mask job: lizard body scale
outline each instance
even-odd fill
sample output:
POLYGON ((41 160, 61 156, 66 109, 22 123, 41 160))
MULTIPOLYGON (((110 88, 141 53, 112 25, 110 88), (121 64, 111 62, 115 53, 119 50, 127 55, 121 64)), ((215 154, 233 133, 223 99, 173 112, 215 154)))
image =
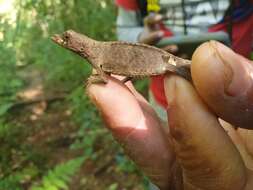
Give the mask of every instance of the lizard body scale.
POLYGON ((190 61, 175 56, 161 49, 151 46, 145 44, 137 43, 132 43, 119 41, 109 42, 100 42, 92 39, 82 34, 80 34, 72 30, 68 30, 61 35, 54 35, 52 38, 53 41, 61 46, 74 52, 87 60, 93 67, 95 69, 100 80, 99 81, 107 82, 106 74, 113 74, 120 75, 128 77, 135 77, 139 78, 141 77, 161 75, 170 72, 177 74, 191 81, 190 66, 190 61))

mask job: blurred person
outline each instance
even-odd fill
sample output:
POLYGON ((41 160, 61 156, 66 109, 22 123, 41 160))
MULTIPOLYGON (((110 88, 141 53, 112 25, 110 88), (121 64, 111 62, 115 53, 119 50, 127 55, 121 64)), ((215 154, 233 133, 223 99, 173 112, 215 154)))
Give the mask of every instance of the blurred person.
MULTIPOLYGON (((210 32, 224 31, 230 36, 231 42, 231 47, 238 53, 246 57, 249 57, 253 42, 253 0, 168 0, 116 0, 116 4, 118 8, 117 25, 117 31, 118 39, 120 40, 132 42, 140 42, 152 45, 154 45, 160 40, 165 37, 199 34, 210 32)), ((164 110, 167 105, 167 103, 163 86, 164 76, 159 76, 157 77, 152 77, 150 87, 150 101, 158 113, 161 118, 166 119, 166 114, 164 110)), ((166 48, 170 52, 175 54, 178 50, 178 46, 170 46, 166 48)))
POLYGON ((146 100, 136 91, 130 82, 124 83, 108 75, 108 84, 94 84, 89 86, 87 90, 90 97, 100 111, 107 127, 128 155, 157 186, 162 190, 253 190, 253 182, 253 101, 252 96, 253 92, 252 61, 248 60, 220 43, 212 41, 200 46, 193 55, 191 69, 194 86, 187 80, 172 74, 166 75, 164 81, 165 97, 168 103, 167 112, 169 118, 169 128, 163 127, 163 123, 146 100), (225 118, 228 123, 222 121, 217 118, 225 118))

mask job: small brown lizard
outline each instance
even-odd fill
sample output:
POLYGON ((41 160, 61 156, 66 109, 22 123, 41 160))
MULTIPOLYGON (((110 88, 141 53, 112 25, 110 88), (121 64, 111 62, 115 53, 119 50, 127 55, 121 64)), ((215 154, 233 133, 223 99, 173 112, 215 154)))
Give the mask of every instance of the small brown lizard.
POLYGON ((92 75, 90 78, 90 82, 107 82, 106 74, 114 74, 119 75, 126 76, 124 82, 132 78, 137 77, 141 77, 161 75, 170 72, 177 74, 191 81, 190 66, 191 62, 173 55, 161 49, 151 46, 139 43, 131 43, 119 41, 111 42, 100 42, 92 39, 82 34, 80 34, 72 30, 68 30, 61 35, 54 35, 52 38, 53 41, 61 46, 74 52, 87 60, 93 67, 96 71, 96 75, 92 75))

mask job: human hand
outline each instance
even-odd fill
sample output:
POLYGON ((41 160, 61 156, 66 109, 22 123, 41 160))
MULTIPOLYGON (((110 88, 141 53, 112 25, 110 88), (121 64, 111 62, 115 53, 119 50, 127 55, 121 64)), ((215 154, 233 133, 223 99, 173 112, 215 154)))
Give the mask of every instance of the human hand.
POLYGON ((168 103, 169 128, 164 128, 162 123, 148 103, 133 87, 129 82, 126 86, 116 79, 110 77, 109 82, 105 85, 94 84, 87 88, 89 95, 100 111, 108 127, 114 136, 124 148, 126 152, 154 183, 158 185, 161 190, 195 190, 199 189, 208 190, 250 190, 253 186, 253 131, 245 129, 236 129, 227 123, 218 121, 217 115, 240 127, 250 128, 253 124, 252 119, 248 116, 252 114, 252 81, 251 73, 253 70, 251 62, 237 55, 219 43, 212 42, 203 44, 194 54, 192 62, 192 76, 195 88, 187 81, 175 75, 167 76, 165 80, 165 90, 168 103))
POLYGON ((142 33, 141 32, 138 38, 138 42, 147 44, 152 45, 156 44, 156 43, 164 37, 164 32, 160 30, 160 26, 159 25, 163 19, 163 16, 159 14, 150 14, 144 18, 144 29, 142 33))
MULTIPOLYGON (((167 19, 163 15, 157 14, 153 13, 155 14, 150 14, 144 18, 144 29, 142 33, 141 32, 138 38, 138 42, 147 44, 152 45, 154 45, 160 41, 164 36, 164 32, 160 30, 160 26, 159 26, 162 20, 167 19)), ((168 45, 164 47, 161 48, 164 50, 170 53, 177 55, 178 47, 177 45, 168 45)), ((181 55, 178 55, 179 56, 181 57, 181 55)), ((185 58, 184 56, 183 58, 185 58)))

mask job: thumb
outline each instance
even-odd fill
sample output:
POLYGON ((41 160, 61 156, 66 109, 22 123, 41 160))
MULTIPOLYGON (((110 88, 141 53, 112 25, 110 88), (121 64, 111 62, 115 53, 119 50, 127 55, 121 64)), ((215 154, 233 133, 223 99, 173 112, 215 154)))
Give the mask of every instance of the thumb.
POLYGON ((165 91, 169 107, 168 112, 169 123, 171 136, 176 156, 182 168, 184 180, 184 185, 185 189, 225 190, 240 189, 245 186, 246 176, 246 170, 241 157, 239 153, 226 133, 220 125, 217 118, 214 116, 202 102, 192 86, 189 82, 175 75, 165 78, 165 91))
POLYGON ((194 84, 199 94, 205 102, 219 117, 237 127, 252 129, 253 121, 253 71, 253 62, 237 54, 227 47, 220 43, 213 41, 202 44, 196 51, 193 56, 191 70, 194 84))

